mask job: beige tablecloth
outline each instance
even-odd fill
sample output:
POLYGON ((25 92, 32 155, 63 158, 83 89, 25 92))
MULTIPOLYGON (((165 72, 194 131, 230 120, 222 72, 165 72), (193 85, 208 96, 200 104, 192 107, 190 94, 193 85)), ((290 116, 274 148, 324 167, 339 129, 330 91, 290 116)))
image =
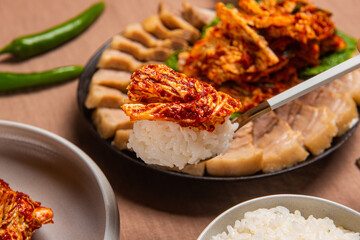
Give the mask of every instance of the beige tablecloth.
MULTIPOLYGON (((264 179, 240 182, 218 182, 194 181, 161 174, 139 167, 116 156, 102 146, 99 140, 91 134, 78 110, 76 98, 78 79, 66 83, 33 91, 22 91, 0 96, 0 119, 25 123, 45 129, 63 137, 81 148, 100 166, 109 180, 117 196, 120 214, 121 239, 195 239, 211 220, 223 211, 236 204, 255 197, 280 193, 297 193, 321 197, 341 203, 360 212, 360 172, 355 165, 355 161, 360 155, 360 128, 354 134, 339 150, 322 160, 307 167, 288 173, 264 179)), ((121 0, 106 0, 106 9, 94 25, 79 37, 53 51, 25 61, 10 61, 0 55, 0 71, 26 72, 41 71, 59 66, 79 64, 84 65, 100 46, 117 33, 122 31, 126 24, 138 22, 157 12, 158 1, 136 0, 129 1, 121 0)), ((37 32, 62 22, 76 15, 95 1, 89 0, 2 0, 0 4, 0 46, 4 45, 17 36, 37 32)), ((333 12, 333 18, 338 28, 356 37, 360 37, 360 0, 314 0, 316 4, 333 12)), ((204 0, 188 0, 198 6, 214 7, 216 1, 204 0)), ((173 6, 180 8, 181 1, 165 0, 173 6)))

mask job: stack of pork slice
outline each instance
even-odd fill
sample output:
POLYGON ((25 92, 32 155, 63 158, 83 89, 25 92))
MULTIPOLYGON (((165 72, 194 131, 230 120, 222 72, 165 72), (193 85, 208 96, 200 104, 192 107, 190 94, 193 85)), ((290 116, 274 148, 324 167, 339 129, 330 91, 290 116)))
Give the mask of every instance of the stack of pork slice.
MULTIPOLYGON (((272 172, 287 168, 305 160, 311 155, 316 155, 320 154, 330 147, 334 137, 342 135, 358 122, 357 104, 360 104, 360 71, 355 71, 320 88, 296 100, 249 123, 236 132, 232 143, 228 151, 224 154, 202 163, 185 167, 182 172, 194 175, 231 176, 240 176, 253 174, 259 172, 272 172)), ((122 33, 113 37, 109 46, 102 54, 98 63, 98 70, 93 76, 86 101, 86 107, 93 110, 93 121, 101 137, 105 139, 111 139, 114 146, 121 150, 125 150, 132 127, 132 123, 120 108, 127 101, 126 88, 130 81, 130 77, 133 71, 145 65, 152 63, 163 63, 173 53, 178 50, 185 50, 201 37, 200 29, 214 19, 215 15, 214 11, 194 6, 184 2, 181 14, 177 15, 160 3, 158 14, 149 17, 142 22, 128 25, 122 33)))

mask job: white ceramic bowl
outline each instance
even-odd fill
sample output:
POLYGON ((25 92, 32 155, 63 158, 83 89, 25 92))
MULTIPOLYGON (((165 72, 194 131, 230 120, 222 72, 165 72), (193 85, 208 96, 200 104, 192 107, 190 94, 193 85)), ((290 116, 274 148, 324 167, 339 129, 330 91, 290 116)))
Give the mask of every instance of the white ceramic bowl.
POLYGON ((356 232, 360 232, 360 213, 338 203, 324 199, 310 196, 289 194, 280 194, 278 195, 271 195, 250 200, 239 204, 229 209, 221 214, 210 223, 199 236, 197 240, 208 240, 213 236, 226 231, 226 227, 229 225, 234 226, 236 219, 242 219, 246 212, 256 210, 260 208, 270 208, 278 206, 283 206, 287 208, 292 212, 300 209, 302 216, 307 217, 311 215, 317 218, 321 218, 328 217, 333 220, 336 226, 341 226, 349 230, 356 232))
POLYGON ((41 202, 43 206, 51 208, 54 213, 54 224, 47 224, 35 232, 34 239, 43 240, 51 239, 55 240, 59 239, 96 240, 102 239, 107 240, 119 240, 120 227, 118 207, 114 192, 105 176, 99 168, 84 152, 68 141, 50 132, 31 126, 8 121, 0 121, 0 178, 4 179, 14 190, 26 193, 34 200, 41 202))

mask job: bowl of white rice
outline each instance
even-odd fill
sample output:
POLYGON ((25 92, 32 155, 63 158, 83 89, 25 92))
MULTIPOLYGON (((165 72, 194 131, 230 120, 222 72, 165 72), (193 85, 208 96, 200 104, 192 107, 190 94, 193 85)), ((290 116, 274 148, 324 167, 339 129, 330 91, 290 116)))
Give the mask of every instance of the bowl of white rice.
POLYGON ((239 204, 227 210, 221 214, 210 223, 199 236, 197 240, 231 240, 235 239, 248 240, 352 240, 360 240, 360 213, 354 210, 335 202, 316 197, 302 195, 286 194, 280 194, 257 198, 239 204))

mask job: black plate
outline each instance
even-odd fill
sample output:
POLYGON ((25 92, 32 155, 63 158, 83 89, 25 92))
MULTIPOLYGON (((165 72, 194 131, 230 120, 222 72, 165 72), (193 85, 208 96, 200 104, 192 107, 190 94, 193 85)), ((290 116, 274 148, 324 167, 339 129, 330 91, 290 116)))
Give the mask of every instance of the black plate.
POLYGON ((146 164, 140 159, 136 157, 135 153, 125 150, 120 150, 111 145, 111 140, 105 140, 99 135, 94 124, 93 124, 91 116, 92 110, 87 109, 84 104, 87 96, 90 82, 93 75, 97 69, 97 63, 103 51, 109 46, 110 42, 108 42, 96 52, 86 65, 79 82, 78 89, 78 105, 79 109, 86 120, 91 130, 106 146, 124 159, 135 163, 140 166, 167 174, 173 175, 186 178, 204 180, 230 181, 247 180, 268 177, 284 173, 306 166, 325 157, 340 147, 354 132, 358 124, 354 126, 347 132, 341 136, 333 138, 332 145, 321 154, 316 156, 311 155, 304 161, 296 165, 279 171, 268 173, 257 173, 252 175, 235 177, 229 177, 199 176, 195 176, 167 170, 146 164))

